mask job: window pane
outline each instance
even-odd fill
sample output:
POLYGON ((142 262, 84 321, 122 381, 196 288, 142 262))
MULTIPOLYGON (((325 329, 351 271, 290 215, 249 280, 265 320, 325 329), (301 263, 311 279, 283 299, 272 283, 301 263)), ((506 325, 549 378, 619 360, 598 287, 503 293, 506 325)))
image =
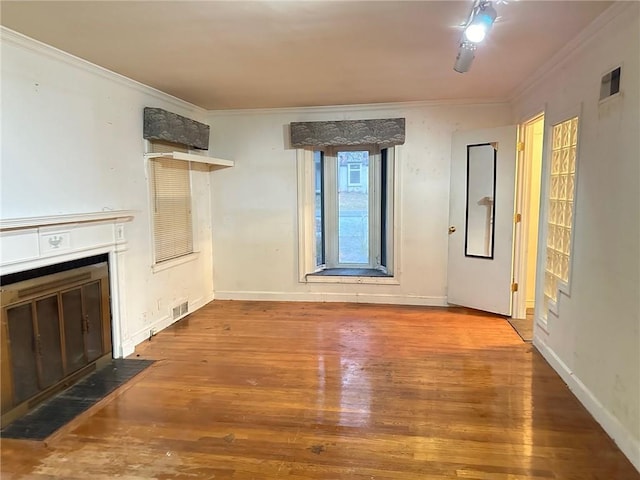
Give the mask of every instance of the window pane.
POLYGON ((322 151, 314 151, 314 177, 315 191, 314 210, 315 214, 314 218, 315 230, 316 262, 316 267, 325 264, 324 229, 324 156, 322 151))
POLYGON ((388 177, 388 149, 381 149, 381 168, 380 177, 381 181, 380 190, 381 193, 380 198, 380 265, 387 267, 387 225, 388 221, 387 217, 388 177))
POLYGON ((369 192, 368 183, 369 151, 344 151, 337 154, 338 181, 338 263, 343 264, 369 264, 369 192), (357 179, 357 184, 351 181, 357 179))

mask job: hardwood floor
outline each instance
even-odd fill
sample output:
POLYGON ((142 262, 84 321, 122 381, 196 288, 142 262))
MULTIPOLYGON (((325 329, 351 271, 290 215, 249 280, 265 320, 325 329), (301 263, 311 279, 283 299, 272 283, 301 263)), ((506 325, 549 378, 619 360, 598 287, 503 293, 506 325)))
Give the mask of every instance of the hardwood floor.
POLYGON ((319 479, 398 480, 439 479, 514 480, 518 479, 637 480, 640 476, 530 344, 524 343, 504 319, 456 309, 437 309, 374 305, 216 301, 139 346, 134 356, 159 360, 118 396, 47 445, 2 439, 2 479, 247 479, 319 479))

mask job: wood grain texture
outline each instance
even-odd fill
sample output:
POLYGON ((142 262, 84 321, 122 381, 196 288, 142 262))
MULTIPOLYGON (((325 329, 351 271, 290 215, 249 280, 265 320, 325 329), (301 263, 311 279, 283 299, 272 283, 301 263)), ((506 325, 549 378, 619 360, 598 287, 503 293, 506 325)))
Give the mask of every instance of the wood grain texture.
POLYGON ((138 382, 48 445, 2 439, 2 479, 254 479, 315 479, 404 480, 431 479, 520 480, 524 479, 639 480, 637 472, 531 345, 523 342, 504 319, 456 309, 350 304, 215 301, 139 346, 135 355, 158 360, 138 382))

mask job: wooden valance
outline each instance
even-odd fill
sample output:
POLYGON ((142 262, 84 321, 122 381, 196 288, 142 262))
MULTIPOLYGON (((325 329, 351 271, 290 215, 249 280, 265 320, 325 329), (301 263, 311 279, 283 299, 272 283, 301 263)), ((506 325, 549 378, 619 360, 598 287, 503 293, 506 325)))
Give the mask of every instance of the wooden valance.
POLYGON ((384 147, 403 144, 405 140, 405 118, 393 118, 391 119, 353 120, 337 121, 295 122, 290 123, 291 146, 295 148, 337 146, 377 145, 384 147))
POLYGON ((144 107, 143 134, 143 139, 165 141, 204 150, 208 150, 209 146, 209 140, 210 126, 160 108, 144 107))

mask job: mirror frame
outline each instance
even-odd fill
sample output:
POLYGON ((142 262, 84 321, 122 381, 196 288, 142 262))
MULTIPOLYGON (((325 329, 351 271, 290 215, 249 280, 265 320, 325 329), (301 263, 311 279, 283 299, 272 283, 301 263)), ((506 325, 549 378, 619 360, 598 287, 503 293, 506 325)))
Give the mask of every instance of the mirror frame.
POLYGON ((496 144, 489 142, 490 143, 471 144, 467 145, 466 185, 465 212, 465 230, 464 251, 465 257, 484 259, 490 260, 494 259, 495 243, 495 217, 496 195, 497 163, 497 151, 496 144), (468 253, 468 235, 469 213, 469 183, 470 161, 470 149, 474 147, 480 147, 483 146, 489 146, 493 148, 493 203, 491 207, 491 216, 492 220, 491 225, 491 246, 489 255, 477 255, 468 253))

